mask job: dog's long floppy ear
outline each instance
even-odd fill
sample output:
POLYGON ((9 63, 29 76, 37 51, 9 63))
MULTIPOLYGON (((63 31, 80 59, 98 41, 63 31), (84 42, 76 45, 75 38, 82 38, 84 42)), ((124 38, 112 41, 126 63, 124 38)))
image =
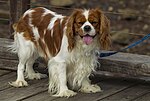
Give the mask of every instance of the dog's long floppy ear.
POLYGON ((95 10, 98 12, 99 16, 100 20, 99 18, 100 22, 100 29, 99 33, 100 37, 99 36, 100 40, 100 44, 102 49, 109 49, 111 44, 110 29, 110 21, 109 20, 104 14, 101 10, 97 9, 95 10))
POLYGON ((69 52, 70 51, 74 48, 75 44, 74 34, 75 36, 74 28, 74 24, 76 16, 78 13, 79 12, 81 11, 79 9, 75 9, 73 13, 72 13, 70 17, 69 15, 69 18, 67 22, 67 26, 66 33, 68 40, 68 45, 69 43, 68 48, 69 52))

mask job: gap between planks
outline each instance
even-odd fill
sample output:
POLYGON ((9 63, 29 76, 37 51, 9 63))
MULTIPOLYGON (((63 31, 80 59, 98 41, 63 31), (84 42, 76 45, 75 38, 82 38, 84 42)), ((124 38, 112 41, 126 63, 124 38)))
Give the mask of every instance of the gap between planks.
POLYGON ((125 90, 133 87, 139 84, 137 83, 133 84, 132 84, 129 86, 119 90, 109 95, 105 96, 101 98, 96 99, 95 101, 103 100, 104 99, 114 95, 119 93, 125 90))
POLYGON ((18 101, 26 100, 27 99, 37 95, 48 91, 48 89, 41 91, 34 94, 32 94, 28 96, 17 100, 18 101))
POLYGON ((141 101, 139 99, 147 95, 148 93, 150 96, 150 91, 149 91, 145 93, 144 93, 137 97, 131 100, 134 101, 141 101))

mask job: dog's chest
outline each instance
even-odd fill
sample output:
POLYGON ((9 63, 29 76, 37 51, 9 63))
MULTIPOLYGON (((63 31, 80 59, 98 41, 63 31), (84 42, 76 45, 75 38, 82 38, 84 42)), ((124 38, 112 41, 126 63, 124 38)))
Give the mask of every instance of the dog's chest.
POLYGON ((90 72, 93 68, 94 70, 95 65, 97 61, 96 55, 95 54, 95 50, 86 51, 84 50, 80 51, 82 50, 78 51, 80 50, 74 50, 70 55, 68 61, 68 70, 72 72, 74 71, 75 74, 76 71, 81 72, 85 71, 86 72, 90 72))

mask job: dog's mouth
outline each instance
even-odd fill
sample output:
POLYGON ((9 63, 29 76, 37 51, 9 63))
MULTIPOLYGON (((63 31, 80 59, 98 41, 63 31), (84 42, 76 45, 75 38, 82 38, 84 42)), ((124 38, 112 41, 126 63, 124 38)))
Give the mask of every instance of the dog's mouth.
POLYGON ((96 35, 97 34, 93 35, 91 35, 87 34, 83 36, 79 36, 83 39, 83 42, 87 45, 88 45, 92 43, 94 38, 96 35))

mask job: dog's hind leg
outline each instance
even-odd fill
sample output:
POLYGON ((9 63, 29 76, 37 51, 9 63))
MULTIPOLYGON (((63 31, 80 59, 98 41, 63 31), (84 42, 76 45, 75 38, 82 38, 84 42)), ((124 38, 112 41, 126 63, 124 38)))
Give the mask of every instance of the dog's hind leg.
POLYGON ((19 33, 15 33, 15 35, 14 39, 15 39, 13 47, 16 53, 17 52, 18 54, 19 62, 17 70, 17 80, 14 82, 10 82, 9 84, 15 87, 19 87, 28 86, 28 83, 25 81, 24 76, 25 65, 28 60, 29 60, 33 53, 33 42, 29 41, 31 40, 26 40, 24 36, 23 37, 24 33, 25 32, 21 32, 19 33))
POLYGON ((31 58, 27 61, 26 66, 25 74, 26 78, 33 80, 31 79, 38 79, 45 78, 48 76, 46 74, 42 74, 34 71, 33 66, 33 65, 35 61, 38 57, 38 54, 35 53, 31 56, 33 57, 29 57, 31 58))

